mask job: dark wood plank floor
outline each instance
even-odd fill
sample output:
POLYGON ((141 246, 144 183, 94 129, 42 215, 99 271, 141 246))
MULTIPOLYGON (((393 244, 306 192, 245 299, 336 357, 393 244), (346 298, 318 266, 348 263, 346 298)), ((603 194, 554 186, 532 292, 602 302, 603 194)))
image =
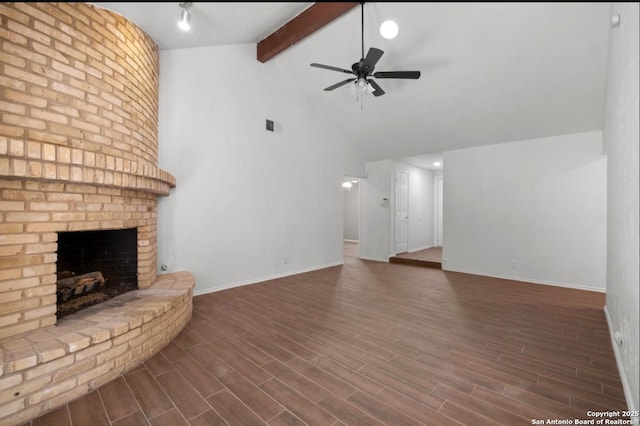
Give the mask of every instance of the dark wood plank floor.
POLYGON ((588 419, 586 411, 621 410, 626 407, 603 313, 604 294, 494 279, 425 268, 363 261, 347 255, 346 265, 195 297, 193 319, 170 345, 138 368, 82 398, 35 420, 30 425, 290 425, 531 425, 533 419, 588 419))

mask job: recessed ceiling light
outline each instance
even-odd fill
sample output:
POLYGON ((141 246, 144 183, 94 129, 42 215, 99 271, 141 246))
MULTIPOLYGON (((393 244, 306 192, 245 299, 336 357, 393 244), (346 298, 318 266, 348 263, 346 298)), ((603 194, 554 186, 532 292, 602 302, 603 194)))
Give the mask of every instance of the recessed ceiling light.
POLYGON ((440 162, 437 161, 432 164, 436 167, 437 167, 441 166, 441 162, 440 162))
POLYGON ((391 20, 385 20, 380 26, 379 31, 382 37, 386 39, 392 39, 396 37, 399 31, 398 25, 395 21, 391 20))
POLYGON ((346 189, 351 189, 353 185, 352 183, 347 181, 342 183, 342 187, 346 189))

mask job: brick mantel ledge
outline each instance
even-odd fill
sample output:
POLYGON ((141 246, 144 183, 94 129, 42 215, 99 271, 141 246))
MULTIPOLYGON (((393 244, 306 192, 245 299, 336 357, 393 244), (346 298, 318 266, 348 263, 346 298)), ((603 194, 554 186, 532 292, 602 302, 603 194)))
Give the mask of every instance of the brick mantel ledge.
POLYGON ((62 319, 54 325, 0 340, 0 425, 20 424, 90 392, 140 364, 168 344, 182 329, 191 318, 193 289, 196 281, 190 272, 177 272, 158 276, 157 282, 148 288, 132 291, 62 319))
MULTIPOLYGON (((128 161, 123 167, 119 161, 113 170, 109 169, 78 165, 71 163, 71 158, 64 160, 67 162, 50 162, 34 159, 27 160, 23 157, 3 156, 3 152, 7 150, 5 141, 0 140, 0 178, 13 178, 50 183, 84 184, 135 190, 163 196, 169 195, 170 189, 176 187, 176 178, 168 172, 153 165, 128 161)), ((113 161, 115 165, 115 158, 111 157, 113 161)), ((83 152, 76 149, 74 151, 83 152)))

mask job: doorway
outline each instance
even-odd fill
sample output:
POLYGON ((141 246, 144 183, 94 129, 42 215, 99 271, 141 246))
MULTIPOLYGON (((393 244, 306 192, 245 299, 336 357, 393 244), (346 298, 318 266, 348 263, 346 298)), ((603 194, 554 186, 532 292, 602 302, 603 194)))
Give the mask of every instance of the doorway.
POLYGON ((342 185, 344 199, 343 208, 343 234, 344 256, 359 257, 360 215, 360 179, 353 177, 345 176, 342 185))
POLYGON ((409 174, 405 172, 396 171, 395 188, 395 254, 408 252, 408 194, 409 174))
POLYGON ((435 176, 434 179, 434 247, 442 247, 443 243, 443 176, 435 176))

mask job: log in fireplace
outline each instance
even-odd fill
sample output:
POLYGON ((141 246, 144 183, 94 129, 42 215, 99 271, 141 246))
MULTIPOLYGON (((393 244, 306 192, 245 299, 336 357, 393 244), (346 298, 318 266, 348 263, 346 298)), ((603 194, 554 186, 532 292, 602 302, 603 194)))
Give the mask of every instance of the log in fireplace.
POLYGON ((137 253, 137 228, 126 229, 72 232, 62 232, 58 234, 57 271, 57 310, 56 315, 58 319, 127 292, 138 288, 137 279, 138 258, 137 253))

